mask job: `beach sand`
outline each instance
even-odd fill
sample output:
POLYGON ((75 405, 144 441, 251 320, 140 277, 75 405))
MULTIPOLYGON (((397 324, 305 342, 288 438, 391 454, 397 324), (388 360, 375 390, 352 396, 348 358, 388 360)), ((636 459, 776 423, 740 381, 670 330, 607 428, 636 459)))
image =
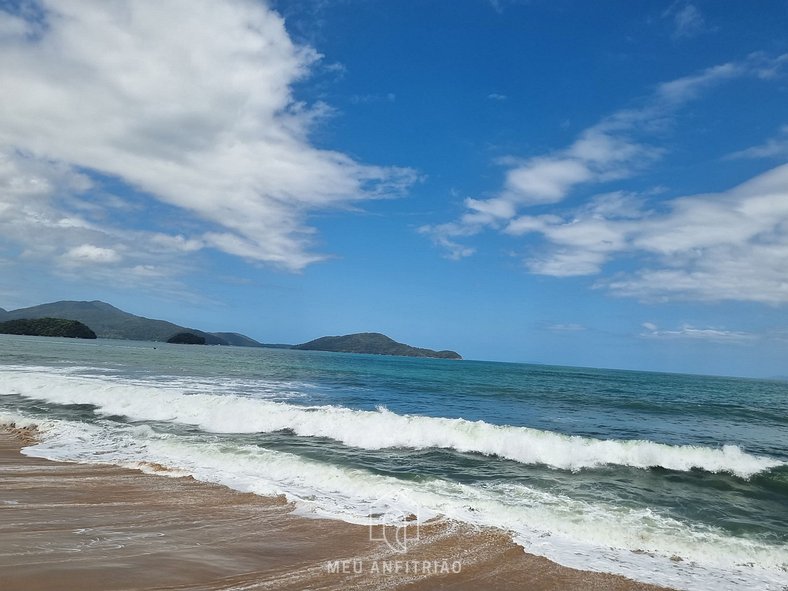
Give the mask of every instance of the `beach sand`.
MULTIPOLYGON (((658 590, 655 586, 634 582, 618 576, 570 569, 526 553, 503 532, 453 523, 422 525, 418 540, 410 539, 406 553, 399 554, 382 541, 370 541, 370 528, 332 520, 299 517, 283 497, 267 498, 201 482, 188 477, 165 477, 113 466, 55 462, 21 455, 21 446, 31 443, 34 433, 0 428, 0 586, 4 591, 131 590, 174 589, 205 590, 304 590, 308 589, 489 590, 501 589, 546 590, 658 590)), ((372 537, 394 539, 395 528, 375 529, 372 537)))

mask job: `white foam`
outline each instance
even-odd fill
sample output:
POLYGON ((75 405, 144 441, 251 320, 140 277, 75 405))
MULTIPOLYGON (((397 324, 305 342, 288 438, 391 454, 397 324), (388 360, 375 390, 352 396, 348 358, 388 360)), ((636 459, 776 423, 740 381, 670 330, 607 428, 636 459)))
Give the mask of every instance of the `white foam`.
POLYGON ((166 421, 197 426, 206 432, 227 433, 265 433, 288 430, 300 436, 329 438, 349 446, 371 450, 390 448, 441 448, 496 456, 526 464, 540 464, 560 469, 577 470, 594 468, 608 464, 642 468, 659 467, 680 471, 699 469, 711 472, 727 472, 745 478, 785 463, 774 458, 750 454, 735 445, 724 445, 719 448, 689 445, 671 445, 644 440, 602 440, 524 427, 495 425, 481 421, 397 414, 381 408, 376 411, 357 410, 335 406, 310 407, 226 394, 194 393, 190 386, 185 393, 183 385, 157 385, 140 381, 133 382, 97 377, 86 377, 48 371, 26 371, 2 369, 0 375, 6 392, 60 404, 94 404, 99 414, 124 416, 134 420, 166 421))
MULTIPOLYGON (((438 478, 412 482, 248 445, 240 445, 210 435, 186 436, 158 433, 147 425, 133 426, 101 421, 95 424, 50 420, 38 424, 43 433, 42 443, 25 449, 28 454, 52 459, 107 463, 143 468, 152 462, 173 469, 172 475, 189 474, 202 481, 216 482, 238 490, 265 495, 285 495, 297 505, 299 514, 343 519, 355 523, 369 523, 369 514, 385 510, 377 521, 390 522, 390 517, 415 513, 422 521, 440 514, 456 520, 509 530, 527 550, 575 568, 618 573, 639 580, 684 589, 722 591, 757 588, 778 590, 788 582, 785 559, 788 548, 730 536, 709 526, 679 521, 646 509, 629 509, 600 502, 589 503, 518 484, 467 485, 438 478), (683 558, 681 562, 669 560, 674 554, 683 558)), ((0 415, 0 423, 32 424, 24 415, 0 415)))

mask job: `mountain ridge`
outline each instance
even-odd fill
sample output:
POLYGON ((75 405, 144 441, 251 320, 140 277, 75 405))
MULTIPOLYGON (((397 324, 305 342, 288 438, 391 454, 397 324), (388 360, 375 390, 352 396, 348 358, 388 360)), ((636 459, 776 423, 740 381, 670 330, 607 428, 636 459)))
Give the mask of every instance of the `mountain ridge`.
POLYGON ((45 318, 59 318, 81 322, 91 328, 99 338, 166 342, 173 335, 184 332, 189 332, 204 338, 206 344, 244 346, 262 346, 260 342, 238 333, 222 333, 216 334, 178 325, 164 320, 152 319, 132 314, 100 300, 82 301, 62 300, 0 313, 0 320, 34 319, 45 318), (230 339, 222 338, 221 334, 236 335, 230 339))
POLYGON ((234 346, 327 351, 353 353, 451 359, 463 359, 457 352, 449 350, 436 351, 431 349, 415 347, 396 341, 381 333, 372 332, 356 333, 337 336, 325 336, 298 345, 272 344, 262 343, 238 332, 208 332, 175 324, 168 321, 149 318, 132 314, 100 300, 84 301, 63 300, 12 310, 0 309, 0 322, 19 320, 32 320, 45 318, 75 321, 84 324, 100 338, 162 342, 166 342, 178 334, 186 333, 205 339, 205 344, 234 346))

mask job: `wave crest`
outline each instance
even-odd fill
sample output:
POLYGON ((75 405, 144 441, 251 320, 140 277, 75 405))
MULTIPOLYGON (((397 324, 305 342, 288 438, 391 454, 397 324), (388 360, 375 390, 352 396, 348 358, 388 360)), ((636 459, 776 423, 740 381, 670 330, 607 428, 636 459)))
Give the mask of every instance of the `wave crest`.
POLYGON ((122 415, 134 420, 166 421, 197 426, 204 431, 222 433, 245 433, 289 431, 299 436, 328 438, 352 447, 367 449, 404 448, 416 449, 437 448, 495 456, 525 464, 538 464, 572 471, 595 468, 610 464, 644 469, 658 467, 679 471, 699 469, 711 472, 727 472, 743 478, 786 464, 773 458, 749 454, 736 445, 725 445, 720 448, 690 445, 671 445, 645 440, 604 440, 524 427, 491 424, 483 421, 397 414, 381 407, 375 411, 359 410, 336 406, 302 406, 234 395, 188 394, 176 387, 159 386, 155 387, 106 378, 80 377, 56 373, 1 371, 7 392, 59 404, 92 404, 101 415, 122 415))

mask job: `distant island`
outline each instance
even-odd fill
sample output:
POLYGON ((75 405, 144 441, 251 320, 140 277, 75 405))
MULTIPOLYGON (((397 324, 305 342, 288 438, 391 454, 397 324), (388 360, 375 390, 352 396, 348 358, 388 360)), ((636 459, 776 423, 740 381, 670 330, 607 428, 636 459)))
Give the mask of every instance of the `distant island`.
POLYGON ((448 350, 436 351, 429 349, 413 347, 396 341, 381 333, 357 333, 340 336, 327 336, 299 345, 295 345, 292 349, 371 354, 417 357, 423 357, 449 359, 463 359, 457 352, 448 350))
POLYGON ((59 318, 45 317, 34 319, 23 318, 0 322, 0 333, 5 334, 57 337, 96 339, 97 334, 84 324, 78 321, 59 318))
POLYGON ((9 324, 11 328, 0 332, 49 336, 77 336, 81 338, 98 338, 194 344, 221 345, 338 352, 450 359, 463 359, 457 352, 449 350, 438 351, 415 347, 398 342, 383 334, 370 332, 335 336, 326 336, 298 345, 261 343, 243 334, 231 332, 219 332, 211 333, 177 325, 167 321, 147 318, 126 312, 102 301, 58 301, 10 311, 0 308, 0 325, 9 324), (35 323, 40 320, 42 324, 11 324, 15 322, 35 323), (87 329, 92 336, 80 336, 87 333, 82 330, 87 329), (16 332, 20 330, 38 332, 16 332), (22 325, 28 328, 14 328, 22 325))

